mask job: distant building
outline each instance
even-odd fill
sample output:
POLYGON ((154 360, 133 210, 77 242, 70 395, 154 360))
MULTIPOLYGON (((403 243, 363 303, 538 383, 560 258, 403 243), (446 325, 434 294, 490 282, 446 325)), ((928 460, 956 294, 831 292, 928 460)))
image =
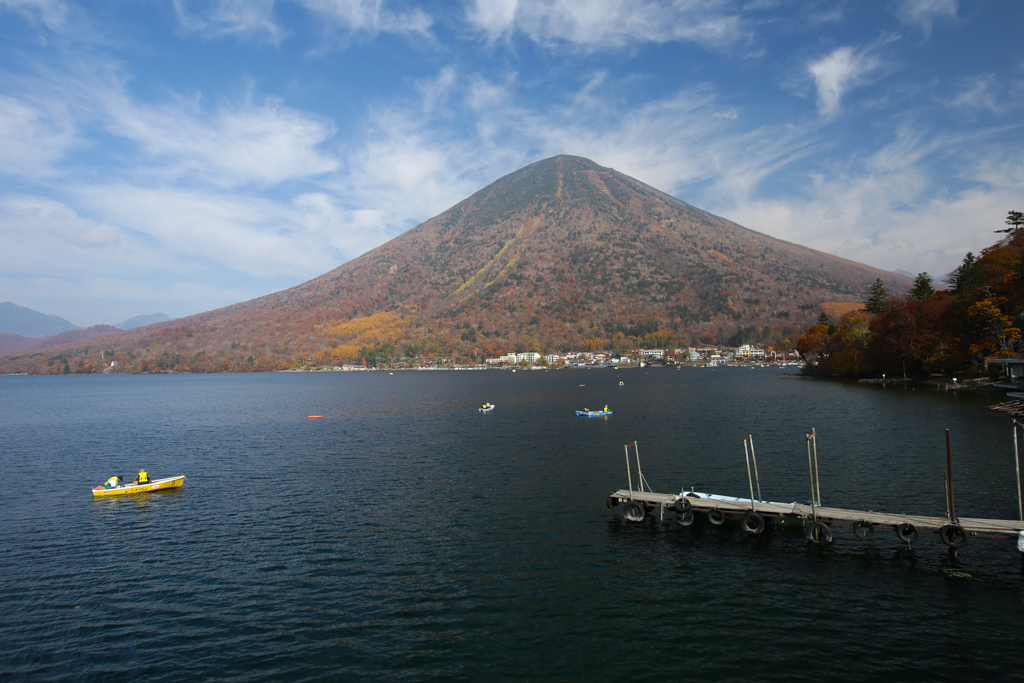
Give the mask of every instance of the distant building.
POLYGON ((541 358, 541 354, 537 352, 528 352, 522 353, 515 354, 515 363, 522 363, 537 364, 541 358))
POLYGON ((663 358, 665 354, 664 349, 641 349, 641 355, 646 358, 663 358))

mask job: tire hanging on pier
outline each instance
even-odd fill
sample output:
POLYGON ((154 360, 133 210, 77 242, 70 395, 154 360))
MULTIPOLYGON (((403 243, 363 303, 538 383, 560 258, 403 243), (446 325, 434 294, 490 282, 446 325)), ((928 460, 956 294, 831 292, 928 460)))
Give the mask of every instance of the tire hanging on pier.
POLYGON ((679 498, 674 502, 673 507, 676 512, 685 514, 692 511, 692 505, 689 500, 683 498, 679 498))
POLYGON ((833 537, 830 527, 824 523, 819 521, 813 521, 807 525, 805 532, 806 538, 811 542, 820 545, 832 543, 833 537))
POLYGON ((919 532, 913 524, 909 523, 900 523, 895 529, 897 537, 902 541, 911 544, 917 541, 919 537, 919 532))
POLYGON ((626 503, 622 511, 623 518, 631 522, 642 522, 646 515, 646 511, 644 506, 640 503, 636 501, 631 501, 626 503))
POLYGON ((684 528, 692 525, 696 519, 692 509, 684 513, 682 512, 676 512, 676 521, 677 525, 684 528))
POLYGON ((873 537, 874 533, 874 526, 866 521, 857 521, 852 526, 853 532, 856 537, 861 540, 867 540, 873 537))
POLYGON ((765 519, 759 513, 749 510, 740 517, 740 525, 743 530, 752 535, 759 535, 765 530, 766 524, 765 519))
POLYGON ((958 524, 948 524, 941 527, 938 532, 941 541, 948 547, 955 550, 963 548, 968 544, 969 538, 967 533, 963 527, 958 524))
POLYGON ((619 499, 613 496, 609 496, 606 501, 606 505, 609 509, 615 507, 619 505, 619 499))
POLYGON ((725 521, 726 517, 724 513, 719 508, 715 508, 707 512, 707 518, 709 522, 713 525, 718 526, 722 525, 725 521))

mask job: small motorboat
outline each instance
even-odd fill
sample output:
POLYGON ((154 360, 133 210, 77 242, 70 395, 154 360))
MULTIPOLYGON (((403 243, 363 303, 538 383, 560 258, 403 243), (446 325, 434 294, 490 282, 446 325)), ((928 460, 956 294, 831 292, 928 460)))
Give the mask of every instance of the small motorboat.
POLYGON ((494 409, 495 405, 490 403, 487 403, 477 410, 484 413, 489 412, 494 409))
POLYGON ((605 409, 596 411, 590 410, 579 410, 575 411, 577 416, 594 417, 599 417, 612 415, 614 413, 610 410, 605 409))
POLYGON ((142 484, 130 484, 109 488, 104 488, 104 486, 98 486, 93 489, 93 493, 94 497, 102 497, 146 493, 158 490, 182 487, 186 478, 183 474, 179 476, 161 479, 151 479, 148 483, 142 484))

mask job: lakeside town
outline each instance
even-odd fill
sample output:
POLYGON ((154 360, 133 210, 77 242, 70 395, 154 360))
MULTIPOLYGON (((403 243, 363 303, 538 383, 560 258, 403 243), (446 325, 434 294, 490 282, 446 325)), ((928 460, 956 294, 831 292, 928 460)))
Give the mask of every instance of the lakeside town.
POLYGON ((380 369, 513 369, 604 368, 660 366, 680 366, 713 367, 729 365, 778 365, 803 366, 804 362, 796 350, 784 351, 760 348, 747 344, 736 347, 728 347, 708 345, 701 346, 637 350, 623 353, 585 352, 569 352, 562 354, 544 354, 535 351, 509 353, 501 356, 485 358, 482 363, 459 363, 450 358, 393 358, 386 362, 321 366, 305 366, 288 371, 364 371, 380 369))

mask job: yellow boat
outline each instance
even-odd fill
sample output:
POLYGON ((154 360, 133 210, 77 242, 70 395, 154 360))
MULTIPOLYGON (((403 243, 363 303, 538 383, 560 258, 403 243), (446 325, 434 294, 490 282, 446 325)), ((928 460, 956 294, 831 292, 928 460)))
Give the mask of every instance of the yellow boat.
POLYGON ((100 485, 92 490, 94 497, 100 497, 139 494, 158 490, 181 487, 186 478, 183 474, 176 477, 152 480, 148 483, 144 484, 130 484, 107 489, 100 485))

